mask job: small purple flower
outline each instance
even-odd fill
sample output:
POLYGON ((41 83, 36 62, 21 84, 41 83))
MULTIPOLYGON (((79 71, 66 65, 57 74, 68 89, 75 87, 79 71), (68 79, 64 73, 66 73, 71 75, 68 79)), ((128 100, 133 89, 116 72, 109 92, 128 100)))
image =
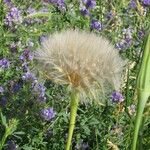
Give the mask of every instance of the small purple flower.
POLYGON ((88 0, 82 0, 83 3, 86 4, 88 0))
POLYGON ((8 68, 9 68, 10 64, 10 62, 5 58, 4 58, 0 60, 0 67, 5 69, 8 68))
POLYGON ((26 60, 24 59, 26 58, 22 55, 18 58, 22 61, 26 60))
POLYGON ((109 20, 113 18, 114 16, 114 15, 113 11, 109 11, 106 15, 106 18, 109 20))
POLYGON ((36 13, 36 10, 33 8, 29 7, 27 10, 27 13, 32 14, 36 13))
POLYGON ((29 72, 24 73, 24 75, 22 77, 23 80, 26 81, 30 81, 34 82, 32 81, 36 82, 37 80, 34 74, 28 71, 29 72))
POLYGON ((119 50, 127 50, 125 49, 129 48, 129 45, 130 47, 133 41, 132 38, 133 40, 132 36, 132 32, 127 31, 129 32, 127 32, 126 28, 123 32, 124 36, 123 39, 122 39, 118 42, 115 44, 115 47, 119 50))
POLYGON ((133 28, 129 27, 128 28, 124 28, 122 31, 122 32, 125 37, 125 38, 129 38, 132 39, 133 32, 134 32, 133 28))
POLYGON ((10 46, 10 51, 13 53, 17 52, 17 44, 13 43, 11 43, 10 46))
MULTIPOLYGON (((32 18, 28 18, 24 20, 24 23, 27 25, 34 23, 37 21, 37 18, 36 21, 34 17, 34 19, 32 18)), ((29 7, 27 10, 28 15, 31 15, 37 13, 37 11, 33 8, 29 7)), ((38 20, 39 21, 39 18, 38 20)))
POLYGON ((7 6, 11 7, 12 5, 11 0, 3 0, 3 1, 7 6))
POLYGON ((123 102, 124 101, 124 97, 123 96, 120 92, 116 91, 114 91, 111 95, 111 97, 110 97, 113 102, 123 102))
POLYGON ((2 97, 0 100, 0 107, 5 107, 7 103, 7 101, 6 97, 2 97))
POLYGON ((86 6, 89 10, 90 7, 92 9, 96 7, 96 0, 87 0, 86 5, 86 6))
POLYGON ((56 3, 59 9, 60 10, 65 11, 66 9, 65 3, 64 0, 57 0, 57 3, 56 3))
POLYGON ((142 1, 143 5, 148 6, 150 5, 150 0, 144 0, 142 1))
POLYGON ((24 53, 20 56, 20 60, 24 61, 27 60, 32 60, 33 59, 33 55, 32 57, 30 50, 26 49, 22 52, 24 53))
POLYGON ((46 108, 42 110, 41 111, 41 116, 44 120, 49 121, 55 117, 56 113, 57 112, 54 112, 53 108, 46 108))
POLYGON ((1 85, 0 87, 0 94, 3 94, 4 90, 4 89, 1 85))
POLYGON ((135 9, 137 6, 135 0, 131 0, 129 4, 129 7, 133 9, 135 9))
POLYGON ((123 50, 125 47, 125 42, 126 41, 123 40, 119 41, 119 42, 115 44, 115 48, 119 50, 123 50))
POLYGON ((89 14, 90 14, 88 9, 84 6, 84 7, 81 8, 80 11, 83 16, 89 16, 89 14))
POLYGON ((34 86, 34 91, 38 93, 38 95, 42 97, 43 95, 44 97, 46 88, 41 84, 36 84, 36 86, 34 86))
POLYGON ((6 150, 17 150, 17 147, 15 143, 11 140, 10 139, 7 143, 6 150))
POLYGON ((17 83, 15 83, 12 88, 13 93, 15 93, 19 91, 22 86, 21 84, 17 83))
MULTIPOLYGON (((40 23, 38 24, 46 22, 48 20, 44 18, 27 18, 28 19, 25 19, 24 23, 25 21, 26 25, 29 25, 35 23, 40 23)), ((36 11, 36 9, 29 7, 27 10, 28 15, 32 15, 43 12, 48 12, 48 9, 46 8, 42 8, 38 11, 36 11)))
POLYGON ((15 23, 21 23, 22 21, 21 13, 18 9, 17 7, 13 7, 9 9, 11 10, 7 13, 4 21, 5 25, 10 26, 11 26, 15 23))
POLYGON ((100 22, 96 20, 92 20, 91 23, 91 29, 95 29, 99 31, 100 30, 102 30, 102 26, 100 22))
POLYGON ((33 85, 33 89, 34 93, 37 97, 38 101, 43 103, 44 102, 45 104, 46 100, 45 93, 46 87, 45 89, 44 85, 40 84, 36 83, 38 84, 33 85))
POLYGON ((61 10, 65 11, 66 10, 65 1, 63 0, 44 0, 44 2, 51 3, 55 5, 61 10))
POLYGON ((10 0, 3 0, 4 3, 10 3, 12 1, 10 0))
POLYGON ((40 36, 39 40, 41 44, 47 39, 47 36, 45 35, 41 35, 43 36, 40 36))
POLYGON ((128 48, 132 43, 132 39, 131 38, 127 38, 126 36, 125 41, 127 43, 125 43, 128 48))
POLYGON ((29 72, 29 70, 28 63, 26 61, 22 63, 22 67, 24 72, 29 72))
POLYGON ((139 31, 138 34, 139 39, 143 38, 145 35, 145 31, 143 29, 139 31))

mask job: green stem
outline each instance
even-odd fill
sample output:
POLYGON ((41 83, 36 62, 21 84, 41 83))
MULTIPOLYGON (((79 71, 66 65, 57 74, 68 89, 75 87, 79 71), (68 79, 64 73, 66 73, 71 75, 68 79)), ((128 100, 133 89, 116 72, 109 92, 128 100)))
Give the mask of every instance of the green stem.
POLYGON ((139 133, 139 138, 137 146, 138 146, 138 150, 142 150, 143 148, 142 149, 143 145, 142 142, 143 136, 143 132, 145 120, 145 117, 142 117, 141 125, 139 133))
POLYGON ((4 146, 5 142, 7 138, 7 132, 5 130, 5 133, 0 143, 0 150, 2 150, 4 146))
POLYGON ((137 111, 135 125, 134 132, 134 136, 132 146, 132 150, 138 150, 136 149, 137 145, 137 141, 140 127, 143 113, 145 106, 149 96, 149 93, 144 91, 138 91, 138 100, 137 111))
POLYGON ((71 94, 71 102, 70 106, 71 110, 70 115, 70 119, 69 130, 68 137, 67 141, 66 150, 70 150, 72 138, 73 133, 75 125, 76 115, 77 115, 78 101, 78 93, 75 91, 74 90, 71 94))

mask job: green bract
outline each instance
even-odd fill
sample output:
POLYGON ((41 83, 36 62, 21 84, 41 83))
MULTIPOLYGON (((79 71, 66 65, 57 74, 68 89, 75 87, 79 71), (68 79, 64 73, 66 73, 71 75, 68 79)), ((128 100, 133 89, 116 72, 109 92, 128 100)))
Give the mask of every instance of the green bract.
POLYGON ((139 74, 137 82, 137 89, 141 91, 143 91, 149 93, 150 96, 150 34, 149 34, 147 39, 145 45, 144 51, 143 58, 139 74))
POLYGON ((149 34, 146 40, 146 43, 144 45, 144 49, 143 58, 140 70, 137 81, 137 91, 138 99, 137 112, 135 125, 134 138, 132 148, 132 150, 136 150, 137 144, 138 135, 139 131, 142 118, 142 115, 147 101, 150 95, 150 34, 149 34))

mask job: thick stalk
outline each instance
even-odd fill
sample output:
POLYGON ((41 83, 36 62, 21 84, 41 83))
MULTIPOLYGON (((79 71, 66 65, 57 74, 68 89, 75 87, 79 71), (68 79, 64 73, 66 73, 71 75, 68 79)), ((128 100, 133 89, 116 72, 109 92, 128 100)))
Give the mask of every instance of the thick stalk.
POLYGON ((145 106, 149 96, 149 93, 142 91, 138 91, 138 100, 137 111, 136 118, 135 122, 134 135, 132 146, 132 150, 138 150, 136 149, 137 145, 137 141, 140 127, 143 113, 145 106))
POLYGON ((145 120, 145 117, 143 116, 141 121, 141 125, 139 131, 140 129, 139 134, 138 145, 137 143, 138 150, 143 150, 142 146, 143 148, 142 140, 143 142, 143 132, 145 120))
POLYGON ((73 133, 75 125, 76 115, 77 115, 78 101, 79 101, 78 98, 78 93, 75 91, 74 90, 71 94, 71 98, 70 109, 71 109, 70 112, 71 110, 70 115, 70 119, 69 130, 68 137, 67 141, 66 150, 70 150, 72 138, 73 133))

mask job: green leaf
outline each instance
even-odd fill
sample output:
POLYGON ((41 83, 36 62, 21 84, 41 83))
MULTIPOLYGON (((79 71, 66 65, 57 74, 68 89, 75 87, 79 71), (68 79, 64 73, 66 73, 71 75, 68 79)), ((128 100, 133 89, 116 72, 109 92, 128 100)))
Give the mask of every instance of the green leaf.
POLYGON ((3 124, 6 128, 7 125, 6 118, 1 112, 1 116, 2 126, 3 124))
POLYGON ((19 132, 14 132, 13 135, 22 135, 26 133, 22 131, 21 131, 19 132))
POLYGON ((87 128, 89 127, 85 125, 82 127, 84 131, 85 134, 86 132, 86 135, 90 135, 90 131, 91 132, 89 128, 87 128))

